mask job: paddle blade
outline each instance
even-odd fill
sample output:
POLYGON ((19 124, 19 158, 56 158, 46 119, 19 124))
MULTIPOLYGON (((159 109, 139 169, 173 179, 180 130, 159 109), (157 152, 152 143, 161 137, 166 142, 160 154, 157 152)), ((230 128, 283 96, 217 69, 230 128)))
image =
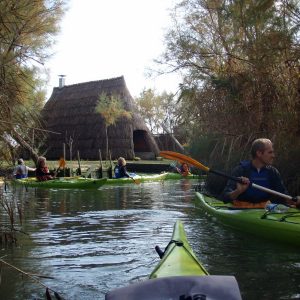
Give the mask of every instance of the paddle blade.
MULTIPOLYGON (((162 156, 162 157, 175 161, 179 162, 181 164, 186 162, 186 161, 179 158, 174 158, 173 156, 166 154, 160 156, 162 156)), ((160 152, 160 155, 162 152, 166 152, 168 151, 164 151, 160 152)))
POLYGON ((135 179, 132 177, 130 177, 133 181, 135 184, 140 184, 141 182, 141 180, 139 179, 135 179))
POLYGON ((199 162, 192 158, 187 156, 180 153, 169 151, 162 151, 158 154, 161 156, 170 159, 176 160, 187 163, 196 167, 206 172, 209 172, 210 169, 199 162))
POLYGON ((66 162, 64 158, 60 158, 59 163, 59 167, 57 168, 61 169, 59 168, 64 168, 66 164, 66 162))

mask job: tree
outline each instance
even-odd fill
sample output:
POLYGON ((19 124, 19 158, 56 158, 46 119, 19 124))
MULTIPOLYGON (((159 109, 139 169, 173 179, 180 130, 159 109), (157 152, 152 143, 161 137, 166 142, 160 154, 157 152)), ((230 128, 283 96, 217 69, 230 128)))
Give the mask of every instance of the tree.
MULTIPOLYGON (((45 99, 45 93, 43 90, 43 81, 40 76, 41 72, 40 66, 43 66, 44 62, 50 55, 49 49, 54 42, 53 37, 59 30, 58 24, 63 14, 64 4, 64 0, 2 0, 0 3, 0 108, 0 117, 1 123, 0 136, 8 134, 31 153, 33 159, 36 160, 38 155, 35 148, 29 143, 30 137, 28 131, 28 127, 34 127, 41 128, 38 119, 38 113, 42 106, 45 99)), ((35 131, 40 133, 43 131, 35 131)))
POLYGON ((174 95, 171 93, 164 92, 159 95, 155 90, 147 89, 140 93, 139 97, 135 98, 135 101, 138 112, 143 118, 149 127, 150 131, 154 134, 162 133, 167 131, 172 133, 174 128, 178 123, 178 114, 177 116, 178 107, 174 95))
POLYGON ((108 127, 115 124, 119 119, 123 117, 129 119, 132 117, 132 116, 130 112, 125 110, 123 106, 122 100, 118 97, 113 95, 109 96, 104 93, 102 93, 99 97, 99 101, 96 107, 95 111, 100 114, 103 119, 105 124, 106 146, 106 158, 108 159, 109 148, 108 137, 108 127))
POLYGON ((142 92, 139 97, 135 99, 137 109, 139 113, 143 118, 153 134, 167 133, 173 141, 183 151, 185 151, 183 147, 177 139, 174 134, 174 130, 181 133, 183 131, 178 128, 182 129, 183 123, 181 117, 181 109, 172 93, 168 94, 165 90, 162 94, 158 94, 154 91, 156 90, 148 89, 142 92))
POLYGON ((208 135, 215 134, 226 137, 231 145, 230 139, 239 139, 237 145, 244 145, 246 141, 250 141, 256 136, 268 136, 272 138, 282 136, 297 136, 300 126, 298 67, 300 56, 298 40, 300 15, 298 2, 292 0, 278 1, 266 0, 262 1, 196 0, 186 0, 179 3, 175 8, 173 14, 174 24, 166 36, 166 50, 160 62, 172 67, 170 71, 180 71, 184 75, 181 87, 181 100, 184 115, 189 118, 195 132, 208 135))
POLYGON ((139 97, 135 98, 136 108, 137 106, 138 113, 142 116, 149 128, 152 133, 157 133, 160 129, 161 127, 159 123, 161 122, 163 116, 161 98, 160 96, 156 94, 154 90, 150 89, 146 89, 141 92, 139 97))

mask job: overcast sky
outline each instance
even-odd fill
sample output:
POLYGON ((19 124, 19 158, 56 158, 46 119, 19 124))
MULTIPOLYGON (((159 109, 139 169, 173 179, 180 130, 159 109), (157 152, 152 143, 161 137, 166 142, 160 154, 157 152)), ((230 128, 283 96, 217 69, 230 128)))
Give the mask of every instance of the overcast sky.
POLYGON ((170 25, 169 9, 174 6, 174 0, 70 0, 68 9, 61 23, 61 33, 56 37, 57 43, 54 48, 55 56, 45 65, 50 71, 47 98, 51 95, 53 87, 58 86, 58 75, 62 74, 66 75, 66 85, 84 82, 111 78, 123 75, 132 97, 137 97, 144 88, 153 88, 160 92, 164 90, 168 92, 175 92, 179 82, 179 76, 168 76, 146 79, 147 68, 153 66, 153 60, 158 57, 165 48, 163 42, 166 30, 170 25))

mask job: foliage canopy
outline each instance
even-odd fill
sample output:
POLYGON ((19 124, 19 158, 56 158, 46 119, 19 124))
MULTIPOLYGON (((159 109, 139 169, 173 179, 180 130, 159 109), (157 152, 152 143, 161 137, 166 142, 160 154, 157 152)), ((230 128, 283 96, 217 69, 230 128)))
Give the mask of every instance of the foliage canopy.
MULTIPOLYGON (((183 75, 180 99, 183 109, 181 113, 183 118, 189 119, 194 141, 200 136, 215 136, 216 156, 210 156, 211 161, 224 161, 225 155, 237 154, 235 160, 246 157, 250 143, 257 137, 267 137, 273 140, 278 151, 285 151, 292 146, 299 149, 300 144, 294 142, 299 140, 300 130, 300 87, 299 74, 300 62, 299 39, 300 9, 299 2, 294 0, 240 0, 185 0, 178 3, 172 13, 173 25, 165 37, 166 51, 159 61, 171 67, 170 71, 180 71, 183 75)), ((300 163, 299 158, 295 157, 296 161, 300 163)), ((284 165, 283 160, 277 162, 284 165)))
POLYGON ((64 4, 64 0, 2 0, 0 3, 0 104, 1 108, 0 112, 1 126, 0 137, 2 137, 2 142, 7 145, 7 141, 3 139, 4 133, 8 134, 20 144, 31 152, 34 157, 36 157, 34 146, 29 138, 28 127, 39 127, 38 118, 38 113, 42 106, 45 99, 45 93, 43 89, 43 80, 41 74, 41 68, 50 54, 50 47, 54 42, 53 37, 59 30, 58 24, 63 14, 64 4))

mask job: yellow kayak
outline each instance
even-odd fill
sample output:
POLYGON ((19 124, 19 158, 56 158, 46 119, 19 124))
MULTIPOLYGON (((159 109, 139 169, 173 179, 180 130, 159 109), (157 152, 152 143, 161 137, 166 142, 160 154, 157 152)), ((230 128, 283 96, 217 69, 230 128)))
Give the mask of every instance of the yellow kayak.
POLYGON ((161 260, 151 273, 148 280, 131 284, 128 286, 116 289, 109 292, 105 295, 105 300, 122 300, 126 299, 135 300, 158 300, 199 299, 242 300, 238 285, 234 276, 228 276, 208 275, 208 273, 194 254, 187 240, 182 222, 177 221, 174 226, 172 238, 165 251, 163 252, 157 247, 156 249, 161 258, 161 260))
POLYGON ((162 258, 158 265, 155 268, 150 275, 150 278, 154 278, 174 276, 204 275, 208 275, 208 273, 199 261, 193 252, 188 242, 184 229, 182 222, 177 221, 174 226, 172 238, 162 256, 162 258))

